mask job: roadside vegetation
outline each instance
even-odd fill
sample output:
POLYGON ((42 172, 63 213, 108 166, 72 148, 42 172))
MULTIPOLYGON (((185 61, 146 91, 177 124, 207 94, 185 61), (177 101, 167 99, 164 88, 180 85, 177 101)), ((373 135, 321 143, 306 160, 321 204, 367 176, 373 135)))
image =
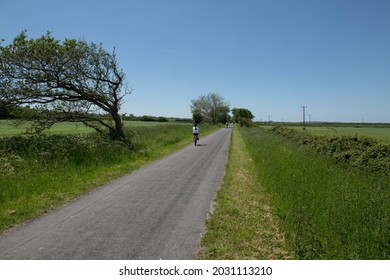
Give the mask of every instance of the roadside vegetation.
POLYGON ((270 197, 257 177, 256 167, 251 155, 248 151, 241 135, 241 130, 235 129, 232 134, 228 163, 226 167, 226 174, 222 185, 217 194, 214 211, 207 220, 207 230, 202 240, 202 248, 198 258, 203 259, 290 259, 294 256, 291 251, 287 250, 284 235, 280 227, 280 220, 275 214, 270 204, 270 197))
MULTIPOLYGON (((0 232, 14 225, 56 208, 67 201, 83 194, 107 182, 138 168, 147 163, 162 157, 191 143, 192 139, 191 130, 191 124, 167 124, 153 125, 149 124, 145 126, 135 126, 126 128, 126 134, 130 136, 128 143, 113 140, 107 135, 97 133, 75 134, 56 134, 24 135, 0 138, 0 232)), ((202 137, 218 129, 218 126, 202 125, 202 137)))
MULTIPOLYGON (((335 162, 329 155, 320 154, 308 147, 299 143, 296 139, 288 139, 263 128, 240 128, 239 132, 242 136, 245 146, 253 161, 256 185, 264 188, 269 198, 272 211, 281 220, 281 229, 285 235, 287 247, 294 252, 294 258, 301 259, 390 259, 390 241, 389 237, 390 227, 390 188, 387 172, 373 172, 358 168, 350 168, 346 165, 335 162)), ((241 223, 242 231, 251 226, 243 217, 241 223)), ((256 197, 249 197, 247 203, 256 203, 256 197)))
POLYGON ((380 143, 390 145, 390 124, 386 123, 366 123, 362 124, 354 123, 313 123, 302 128, 302 123, 276 123, 278 122, 270 123, 264 123, 257 122, 256 124, 264 128, 271 129, 278 126, 285 127, 299 131, 304 131, 310 134, 317 136, 362 136, 366 137, 373 138, 380 143))
POLYGON ((390 145, 381 144, 373 138, 362 136, 333 135, 331 136, 318 136, 284 127, 274 127, 271 131, 276 134, 306 146, 319 154, 328 156, 338 163, 342 163, 351 168, 356 168, 372 172, 381 177, 387 177, 390 182, 390 176, 389 172, 390 168, 390 145))
MULTIPOLYGON (((360 165, 368 162, 363 160, 357 165, 345 163, 345 154, 364 154, 367 150, 371 151, 368 155, 376 155, 370 160, 381 162, 377 152, 372 152, 378 144, 382 152, 381 145, 372 140, 355 136, 325 139, 309 136, 305 133, 283 128, 266 129, 259 127, 239 127, 233 131, 226 173, 223 184, 216 196, 215 209, 206 222, 207 228, 202 240, 202 248, 199 254, 199 259, 352 259, 373 260, 390 258, 390 185, 388 169, 374 168, 384 162, 366 166, 360 165)), ((382 158, 386 164, 390 154, 385 154, 382 158)))

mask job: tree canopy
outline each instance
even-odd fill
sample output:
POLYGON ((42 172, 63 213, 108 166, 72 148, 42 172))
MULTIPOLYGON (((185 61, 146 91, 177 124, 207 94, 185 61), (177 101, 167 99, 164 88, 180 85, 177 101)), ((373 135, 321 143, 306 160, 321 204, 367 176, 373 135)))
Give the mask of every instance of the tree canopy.
POLYGON ((203 117, 201 111, 199 109, 195 109, 195 111, 194 109, 192 113, 193 115, 193 121, 194 123, 198 123, 198 124, 202 122, 203 121, 203 117))
POLYGON ((237 123, 241 126, 251 126, 252 122, 252 121, 254 117, 250 110, 243 108, 233 108, 232 111, 233 115, 233 119, 235 123, 237 123))
POLYGON ((226 119, 226 116, 230 111, 228 103, 225 102, 223 97, 217 93, 209 93, 206 95, 201 95, 198 99, 194 99, 190 102, 192 103, 191 108, 193 115, 199 119, 204 120, 213 124, 217 124, 221 118, 226 119))
POLYGON ((56 122, 67 121, 81 122, 102 132, 105 128, 116 137, 121 138, 125 137, 121 117, 119 110, 125 96, 132 92, 124 84, 125 74, 119 67, 114 50, 111 54, 104 50, 101 44, 89 43, 82 40, 68 39, 62 41, 54 39, 49 32, 37 39, 28 39, 25 31, 14 39, 12 44, 5 46, 0 46, 0 100, 9 105, 27 105, 34 109, 34 120, 48 127, 56 122), (102 117, 102 115, 109 116, 109 119, 102 117))

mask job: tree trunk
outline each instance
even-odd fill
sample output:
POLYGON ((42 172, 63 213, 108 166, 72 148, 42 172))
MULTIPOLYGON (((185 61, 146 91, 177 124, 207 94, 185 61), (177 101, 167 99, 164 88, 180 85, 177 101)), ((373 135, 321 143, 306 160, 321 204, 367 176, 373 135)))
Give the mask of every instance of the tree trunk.
POLYGON ((119 139, 124 139, 126 136, 124 130, 124 126, 122 118, 120 114, 119 113, 116 113, 112 114, 113 119, 115 123, 115 129, 114 134, 115 132, 115 137, 119 139))

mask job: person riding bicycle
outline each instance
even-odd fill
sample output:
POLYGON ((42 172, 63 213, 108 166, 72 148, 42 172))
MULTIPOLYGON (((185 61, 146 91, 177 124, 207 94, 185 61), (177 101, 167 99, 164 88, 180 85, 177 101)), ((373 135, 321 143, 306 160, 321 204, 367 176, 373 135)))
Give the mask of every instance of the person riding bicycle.
POLYGON ((197 124, 195 123, 192 129, 193 134, 193 138, 194 142, 196 137, 197 140, 199 140, 199 137, 198 137, 200 130, 197 124))

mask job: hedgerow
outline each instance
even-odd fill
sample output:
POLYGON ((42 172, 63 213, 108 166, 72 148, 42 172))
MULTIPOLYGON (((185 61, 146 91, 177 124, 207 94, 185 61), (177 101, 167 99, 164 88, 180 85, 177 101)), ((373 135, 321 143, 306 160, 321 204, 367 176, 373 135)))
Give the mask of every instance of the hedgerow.
POLYGON ((302 132, 284 127, 275 127, 270 130, 275 134, 280 135, 293 141, 307 146, 319 153, 333 158, 337 162, 345 163, 348 166, 365 170, 386 176, 389 176, 390 164, 390 146, 378 143, 375 139, 362 136, 318 136, 312 135, 306 132, 302 132))
POLYGON ((0 138, 0 149, 4 162, 7 155, 16 156, 28 161, 37 163, 43 166, 61 165, 70 163, 75 165, 96 164, 114 162, 119 155, 129 149, 124 144, 118 141, 114 141, 101 135, 92 133, 88 135, 49 135, 17 136, 5 138, 0 138))

